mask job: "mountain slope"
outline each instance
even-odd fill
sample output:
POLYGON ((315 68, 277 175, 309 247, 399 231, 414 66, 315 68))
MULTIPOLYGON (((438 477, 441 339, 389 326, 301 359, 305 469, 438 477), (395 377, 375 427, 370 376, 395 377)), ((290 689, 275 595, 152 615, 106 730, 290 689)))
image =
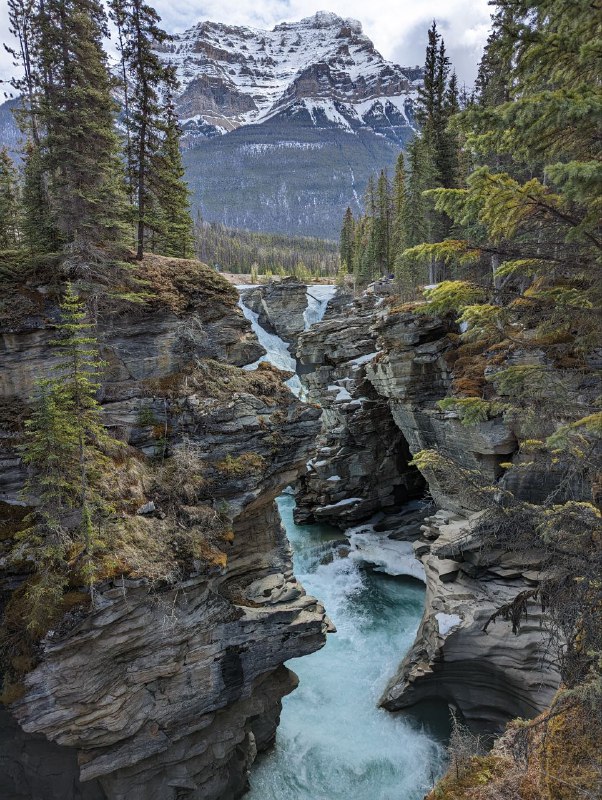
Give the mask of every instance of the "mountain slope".
POLYGON ((284 23, 269 31, 202 22, 175 38, 160 50, 165 61, 176 67, 182 88, 177 107, 184 132, 185 162, 195 207, 208 219, 255 230, 337 238, 343 211, 349 203, 358 211, 369 174, 384 167, 392 168, 400 148, 413 136, 413 103, 422 70, 415 68, 406 69, 385 60, 362 32, 361 23, 326 12, 293 23, 284 23))
MULTIPOLYGON (((399 151, 413 134, 413 106, 422 71, 419 67, 403 68, 384 59, 356 21, 321 11, 312 17, 276 26, 271 32, 202 21, 159 48, 162 59, 175 66, 181 85, 176 107, 183 129, 184 160, 194 208, 207 220, 257 231, 337 238, 344 209, 349 205, 358 213, 369 175, 387 166, 391 172, 399 151)), ((13 151, 20 137, 11 112, 15 100, 0 105, 0 142, 13 151)))
POLYGON ((387 131, 386 135, 398 140, 400 136, 389 129, 407 125, 411 114, 411 100, 416 88, 413 81, 401 67, 385 60, 362 32, 361 23, 352 19, 344 19, 329 12, 319 12, 296 23, 283 23, 268 31, 205 21, 176 36, 159 50, 164 60, 175 67, 183 89, 178 102, 178 112, 188 139, 230 132, 241 125, 261 123, 292 107, 309 113, 312 118, 321 111, 336 125, 346 128, 362 125, 387 131))

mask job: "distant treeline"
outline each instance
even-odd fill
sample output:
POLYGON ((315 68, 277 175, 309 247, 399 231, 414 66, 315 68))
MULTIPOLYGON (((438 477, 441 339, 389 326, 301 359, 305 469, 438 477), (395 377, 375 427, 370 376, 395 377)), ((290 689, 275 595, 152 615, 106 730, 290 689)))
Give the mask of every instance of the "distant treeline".
POLYGON ((302 278, 309 276, 335 276, 339 267, 339 249, 337 243, 316 238, 289 236, 281 234, 260 233, 226 227, 223 224, 196 219, 195 228, 196 251, 200 260, 223 271, 238 274, 256 272, 261 274, 292 275, 302 278))

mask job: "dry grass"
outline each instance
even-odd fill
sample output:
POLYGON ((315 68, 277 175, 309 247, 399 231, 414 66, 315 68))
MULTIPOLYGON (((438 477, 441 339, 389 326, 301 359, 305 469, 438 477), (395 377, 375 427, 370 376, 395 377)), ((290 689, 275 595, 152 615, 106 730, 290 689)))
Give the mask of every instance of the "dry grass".
POLYGON ((154 310, 164 308, 178 314, 202 306, 206 316, 213 315, 217 318, 223 314, 223 307, 232 308, 238 303, 238 293, 234 286, 213 269, 195 259, 179 259, 147 253, 142 262, 133 262, 132 278, 139 283, 141 292, 147 295, 144 304, 145 308, 154 310))
POLYGON ((144 381, 144 390, 150 396, 173 398, 181 398, 195 394, 205 398, 223 401, 231 400, 234 393, 252 394, 270 406, 279 405, 288 405, 291 399, 290 391, 283 384, 289 374, 281 371, 269 364, 262 362, 256 370, 245 370, 209 359, 205 359, 181 372, 172 374, 163 378, 144 381))
POLYGON ((492 752, 485 756, 472 756, 459 773, 452 767, 425 800, 598 800, 602 795, 602 718, 586 704, 570 701, 557 703, 549 710, 530 722, 519 720, 510 723, 505 734, 497 742, 492 752))

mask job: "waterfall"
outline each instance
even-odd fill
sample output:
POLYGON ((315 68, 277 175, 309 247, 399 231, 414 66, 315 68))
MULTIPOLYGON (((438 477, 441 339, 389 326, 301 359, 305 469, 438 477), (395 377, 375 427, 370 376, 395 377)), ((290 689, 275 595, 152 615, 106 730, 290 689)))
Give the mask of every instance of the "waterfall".
POLYGON ((305 329, 306 331, 314 324, 315 324, 323 319, 329 301, 334 297, 337 287, 332 285, 319 285, 308 285, 307 290, 307 307, 304 313, 305 329))
MULTIPOLYGON (((277 336, 266 331, 259 323, 259 315, 253 311, 244 304, 244 291, 251 287, 245 286, 237 286, 240 296, 238 303, 246 319, 248 319, 257 338, 267 353, 255 362, 244 367, 245 370, 255 370, 261 361, 266 361, 283 370, 296 373, 285 383, 295 395, 302 396, 303 388, 296 372, 296 360, 290 352, 290 345, 277 336)), ((322 319, 325 313, 328 302, 334 295, 336 291, 336 286, 328 285, 311 285, 307 291, 308 304, 304 314, 305 330, 322 319)))
MULTIPOLYGON (((331 800, 420 800, 428 787, 431 775, 439 770, 443 753, 433 736, 407 718, 377 708, 378 699, 388 680, 415 637, 424 601, 424 587, 407 575, 424 581, 423 567, 414 557, 411 543, 390 541, 386 534, 367 536, 364 525, 343 533, 325 525, 299 526, 293 522, 294 498, 287 493, 278 498, 279 511, 292 547, 295 572, 307 590, 322 600, 338 632, 329 638, 323 649, 290 664, 300 678, 299 688, 284 700, 275 749, 258 760, 250 776, 251 790, 247 800, 331 800), (382 573, 407 576, 394 579, 382 573)), ((244 305, 244 288, 239 305, 267 353, 244 369, 256 369, 259 361, 268 361, 281 369, 295 371, 296 363, 286 342, 262 328, 256 314, 244 305)), ((304 318, 306 330, 323 318, 329 301, 335 294, 336 286, 308 286, 304 318)), ((303 394, 297 374, 286 383, 296 395, 303 394)))
POLYGON ((326 525, 298 526, 293 521, 294 498, 286 493, 276 501, 293 551, 295 573, 309 593, 320 598, 337 629, 320 651, 286 664, 299 675, 300 687, 283 701, 283 709, 274 749, 259 758, 250 775, 251 790, 244 800, 420 800, 432 784, 432 776, 440 771, 444 752, 434 737, 418 723, 403 715, 394 715, 376 706, 379 696, 415 637, 424 602, 424 586, 410 578, 396 578, 365 568, 359 559, 346 557, 343 533, 326 525))

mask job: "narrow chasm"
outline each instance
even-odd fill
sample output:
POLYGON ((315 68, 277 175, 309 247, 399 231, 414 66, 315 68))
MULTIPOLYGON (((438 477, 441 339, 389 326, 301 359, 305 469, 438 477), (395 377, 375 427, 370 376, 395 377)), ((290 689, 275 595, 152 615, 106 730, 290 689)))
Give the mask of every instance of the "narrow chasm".
MULTIPOLYGON (((375 354, 370 336, 357 337, 344 368, 324 374, 308 360, 314 325, 321 322, 320 331, 340 324, 332 312, 323 320, 329 301, 331 310, 344 301, 333 287, 307 287, 308 303, 303 325, 291 330, 292 309, 287 308, 285 336, 279 337, 278 299, 261 287, 242 291, 240 305, 268 354, 262 358, 296 373, 287 383, 295 393, 322 407, 322 427, 315 453, 297 483, 278 498, 277 506, 292 549, 295 574, 307 591, 323 603, 335 630, 319 652, 287 663, 300 679, 297 690, 285 698, 274 747, 256 760, 250 775, 249 800, 276 800, 285 796, 297 800, 363 800, 370 795, 383 800, 419 800, 431 786, 443 763, 443 752, 437 732, 413 716, 390 713, 379 707, 379 699, 401 659, 413 643, 425 605, 424 570, 412 551, 425 510, 425 483, 417 469, 407 466, 411 458, 407 441, 393 420, 388 405, 365 380, 364 366, 375 354), (269 331, 262 326, 270 312, 269 331)), ((372 320, 371 311, 360 322, 366 329, 372 320)), ((334 365, 338 354, 330 353, 334 365)))

